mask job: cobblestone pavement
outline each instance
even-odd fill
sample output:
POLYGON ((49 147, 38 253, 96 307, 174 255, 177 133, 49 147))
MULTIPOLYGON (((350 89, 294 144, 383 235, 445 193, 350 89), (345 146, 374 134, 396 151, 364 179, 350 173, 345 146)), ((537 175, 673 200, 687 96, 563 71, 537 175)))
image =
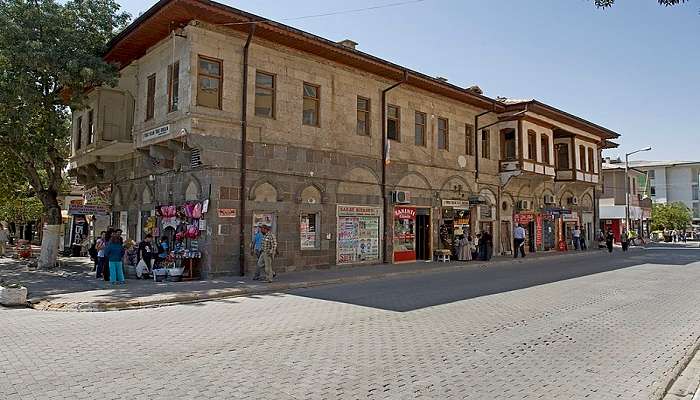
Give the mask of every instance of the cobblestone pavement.
MULTIPOLYGON (((612 257, 602 254, 566 261, 566 269, 589 263, 625 266, 610 271, 482 296, 473 288, 513 277, 483 275, 483 281, 464 282, 461 271, 378 281, 374 284, 350 284, 155 309, 101 313, 62 313, 0 308, 0 399, 272 399, 643 399, 659 397, 675 374, 682 359, 692 352, 700 334, 700 252, 647 251, 612 257), (438 297, 441 292, 457 292, 450 297, 438 297)), ((563 261, 541 260, 555 273, 563 261)), ((524 264, 520 275, 527 276, 529 269, 524 264)))

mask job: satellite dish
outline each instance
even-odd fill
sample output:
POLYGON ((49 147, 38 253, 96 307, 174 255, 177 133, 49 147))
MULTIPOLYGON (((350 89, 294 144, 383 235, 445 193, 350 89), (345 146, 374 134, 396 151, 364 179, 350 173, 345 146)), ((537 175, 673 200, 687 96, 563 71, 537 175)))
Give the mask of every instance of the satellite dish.
POLYGON ((465 157, 462 155, 460 155, 457 160, 460 167, 461 168, 465 168, 467 164, 467 162, 466 157, 465 157))

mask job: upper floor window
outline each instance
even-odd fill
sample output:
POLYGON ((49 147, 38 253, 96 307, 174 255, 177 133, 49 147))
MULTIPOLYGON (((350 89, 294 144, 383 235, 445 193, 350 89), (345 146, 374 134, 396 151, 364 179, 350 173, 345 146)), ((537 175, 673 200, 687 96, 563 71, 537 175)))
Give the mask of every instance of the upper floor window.
POLYGON ((517 158, 516 141, 516 134, 515 129, 510 128, 501 130, 501 160, 514 160, 517 158))
POLYGON ((655 170, 650 170, 647 172, 649 180, 655 179, 655 170))
POLYGON ((156 74, 153 74, 147 77, 147 88, 146 111, 146 122, 154 117, 154 107, 156 84, 156 74))
POLYGON ((595 172, 595 161, 594 152, 593 148, 588 147, 588 170, 591 174, 595 172))
POLYGON ((393 140, 400 141, 400 107, 392 105, 387 105, 387 138, 393 140))
POLYGON ((556 150, 556 154, 557 168, 559 169, 566 170, 570 169, 569 148, 568 144, 560 143, 555 146, 556 150))
POLYGON ((92 109, 88 111, 88 145, 94 143, 95 138, 94 121, 94 113, 92 109))
POLYGON ((178 110, 179 94, 179 61, 177 61, 168 67, 168 111, 173 112, 178 110))
POLYGON ((527 134, 528 142, 528 159, 534 161, 537 159, 536 154, 537 145, 536 140, 537 142, 537 136, 535 132, 531 130, 529 130, 527 134))
POLYGON ((585 146, 581 145, 579 145, 579 170, 583 172, 587 172, 586 161, 586 150, 585 146))
POLYGON ((303 109, 302 122, 304 125, 315 126, 319 126, 320 93, 320 87, 309 83, 303 83, 303 109))
POLYGON ((449 150, 449 123, 448 119, 444 118, 438 118, 438 132, 437 143, 438 149, 445 150, 449 150))
POLYGON ((419 146, 426 146, 427 119, 427 115, 424 113, 416 111, 415 116, 415 144, 419 146))
POLYGON ((549 147, 550 149, 549 141, 549 137, 546 135, 542 135, 540 141, 541 139, 541 144, 540 142, 541 148, 542 162, 546 164, 550 165, 550 154, 549 147))
POLYGON ((207 57, 199 56, 198 65, 197 105, 212 108, 221 109, 222 83, 223 78, 222 61, 207 57))
POLYGON ((488 129, 483 129, 481 132, 481 149, 482 153, 481 154, 482 158, 489 159, 490 159, 490 130, 488 129))
POLYGON ((360 135, 370 135, 370 99, 359 96, 357 98, 357 133, 360 135))
POLYGON ((255 87, 255 115, 264 117, 273 118, 275 117, 275 101, 276 93, 275 76, 271 74, 259 71, 256 72, 255 87))
POLYGON ((472 125, 466 124, 465 127, 465 151, 467 155, 472 156, 474 155, 474 126, 472 125))
POLYGON ((77 118, 77 123, 76 132, 75 145, 75 149, 78 150, 81 148, 82 142, 82 116, 77 118))

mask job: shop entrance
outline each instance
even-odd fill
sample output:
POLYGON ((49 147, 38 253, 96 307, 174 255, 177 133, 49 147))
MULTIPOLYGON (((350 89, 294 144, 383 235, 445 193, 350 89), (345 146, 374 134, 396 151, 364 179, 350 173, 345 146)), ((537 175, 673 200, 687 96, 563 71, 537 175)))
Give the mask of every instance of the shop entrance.
POLYGON ((543 243, 545 251, 550 250, 555 248, 555 240, 554 221, 546 217, 543 221, 543 243))
POLYGON ((416 260, 431 260, 430 243, 431 239, 430 224, 430 214, 429 209, 422 209, 417 209, 416 224, 416 260))

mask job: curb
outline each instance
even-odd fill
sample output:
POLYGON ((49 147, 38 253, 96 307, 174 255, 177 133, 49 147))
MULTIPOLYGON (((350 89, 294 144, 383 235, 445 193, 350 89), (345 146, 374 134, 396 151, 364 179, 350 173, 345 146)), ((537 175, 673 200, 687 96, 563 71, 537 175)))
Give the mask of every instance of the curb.
MULTIPOLYGON (((218 289, 213 289, 208 293, 185 293, 164 299, 115 301, 111 302, 56 303, 43 298, 39 299, 31 299, 28 303, 28 307, 40 311, 79 312, 101 312, 152 308, 209 301, 262 294, 266 294, 289 290, 349 283, 358 283, 372 280, 434 274, 461 270, 466 266, 484 267, 508 264, 513 264, 513 259, 507 259, 490 262, 486 264, 465 264, 437 267, 426 270, 419 269, 407 271, 395 271, 371 275, 365 275, 335 278, 320 280, 289 283, 274 283, 268 286, 218 289)), ((585 252, 560 253, 539 257, 520 259, 516 262, 523 264, 542 259, 572 258, 597 253, 596 249, 585 252)))
POLYGON ((700 336, 698 336, 690 351, 685 354, 684 358, 679 361, 670 372, 672 377, 665 387, 658 390, 653 394, 654 398, 661 400, 681 399, 686 398, 690 399, 689 395, 695 400, 700 394, 697 377, 689 377, 684 374, 691 364, 695 363, 700 364, 700 336), (685 391, 689 385, 693 386, 694 392, 685 391))

